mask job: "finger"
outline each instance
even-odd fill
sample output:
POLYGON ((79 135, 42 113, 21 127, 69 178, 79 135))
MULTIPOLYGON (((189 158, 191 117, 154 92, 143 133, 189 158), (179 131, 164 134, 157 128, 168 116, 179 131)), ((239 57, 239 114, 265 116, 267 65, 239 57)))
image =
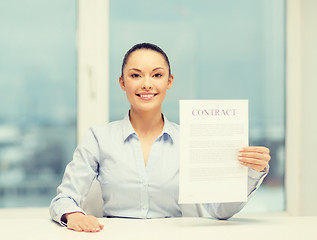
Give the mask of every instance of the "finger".
POLYGON ((260 172, 265 169, 266 166, 258 165, 250 163, 244 162, 239 162, 244 166, 245 166, 249 168, 251 168, 256 171, 259 172, 260 172))
POLYGON ((91 216, 86 220, 88 220, 85 224, 85 231, 88 232, 99 232, 100 230, 100 225, 97 219, 96 218, 91 216))
POLYGON ((104 227, 104 225, 100 224, 99 225, 101 231, 104 227))
POLYGON ((70 225, 72 226, 67 226, 68 229, 79 232, 82 232, 83 230, 80 226, 76 225, 70 225))
POLYGON ((97 232, 95 231, 100 231, 101 229, 101 225, 102 227, 104 226, 100 224, 97 218, 93 216, 89 216, 89 219, 90 225, 92 229, 92 231, 97 232))
POLYGON ((244 147, 240 149, 240 152, 256 152, 264 154, 269 154, 270 152, 271 151, 267 148, 262 146, 251 146, 249 147, 244 147))
POLYGON ((238 157, 238 158, 242 159, 240 158, 245 158, 261 160, 267 162, 269 162, 271 158, 270 155, 266 154, 263 154, 255 152, 239 152, 238 157))
POLYGON ((90 226, 89 231, 92 232, 99 232, 101 230, 99 226, 99 223, 98 225, 94 225, 90 226))
POLYGON ((266 166, 268 163, 265 161, 252 158, 238 158, 238 159, 240 163, 244 163, 252 165, 262 166, 266 166))
POLYGON ((88 232, 96 232, 100 231, 99 225, 91 224, 93 223, 87 223, 89 224, 85 224, 84 228, 83 226, 83 231, 88 232))

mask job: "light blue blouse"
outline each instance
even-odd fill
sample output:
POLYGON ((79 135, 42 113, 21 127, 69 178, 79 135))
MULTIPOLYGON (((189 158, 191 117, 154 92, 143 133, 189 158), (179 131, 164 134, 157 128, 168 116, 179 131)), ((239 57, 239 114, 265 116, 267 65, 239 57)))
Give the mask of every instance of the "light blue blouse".
MULTIPOLYGON (((162 133, 152 145, 147 163, 145 167, 141 144, 130 122, 128 114, 123 120, 112 122, 103 126, 94 127, 90 128, 85 137, 75 150, 72 161, 67 165, 61 185, 57 188, 57 195, 52 201, 49 209, 52 218, 56 221, 61 223, 61 216, 66 213, 79 211, 84 212, 80 207, 88 192, 95 177, 100 183, 104 203, 103 208, 103 216, 142 218, 180 217, 184 215, 182 205, 178 204, 179 182, 179 125, 168 121, 164 116, 164 125, 162 133)), ((228 218, 241 210, 245 203, 233 203, 201 204, 211 216, 222 219, 228 218)), ((268 171, 259 173, 249 168, 248 189, 249 195, 257 189, 268 171)))

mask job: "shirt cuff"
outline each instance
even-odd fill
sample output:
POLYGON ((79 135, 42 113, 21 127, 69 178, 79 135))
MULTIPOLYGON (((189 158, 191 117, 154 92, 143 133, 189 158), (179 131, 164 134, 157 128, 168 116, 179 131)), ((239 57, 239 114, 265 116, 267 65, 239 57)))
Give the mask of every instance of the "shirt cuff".
POLYGON ((248 169, 248 176, 253 179, 257 179, 260 180, 260 179, 265 177, 268 174, 269 170, 269 165, 264 168, 266 169, 264 169, 260 172, 258 172, 254 170, 251 168, 248 169))
POLYGON ((265 169, 260 172, 258 172, 250 168, 248 170, 248 198, 252 196, 253 194, 259 187, 268 173, 269 171, 269 167, 268 165, 265 169))

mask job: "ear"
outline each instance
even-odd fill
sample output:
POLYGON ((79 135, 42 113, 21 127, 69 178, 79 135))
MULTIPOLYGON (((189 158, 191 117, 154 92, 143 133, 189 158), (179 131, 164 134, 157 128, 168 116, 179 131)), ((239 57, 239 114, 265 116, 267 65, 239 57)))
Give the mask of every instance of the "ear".
POLYGON ((174 78, 172 74, 171 73, 168 80, 168 84, 167 89, 170 89, 172 87, 174 78))
POLYGON ((127 91, 125 89, 125 84, 122 76, 119 77, 119 82, 120 86, 123 91, 127 91))

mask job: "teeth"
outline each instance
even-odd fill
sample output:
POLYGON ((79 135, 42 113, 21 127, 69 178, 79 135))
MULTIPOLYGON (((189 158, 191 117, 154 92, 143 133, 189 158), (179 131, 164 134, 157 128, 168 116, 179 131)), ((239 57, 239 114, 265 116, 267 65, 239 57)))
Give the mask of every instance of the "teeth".
POLYGON ((145 98, 150 98, 154 96, 155 95, 140 95, 140 97, 145 98))

